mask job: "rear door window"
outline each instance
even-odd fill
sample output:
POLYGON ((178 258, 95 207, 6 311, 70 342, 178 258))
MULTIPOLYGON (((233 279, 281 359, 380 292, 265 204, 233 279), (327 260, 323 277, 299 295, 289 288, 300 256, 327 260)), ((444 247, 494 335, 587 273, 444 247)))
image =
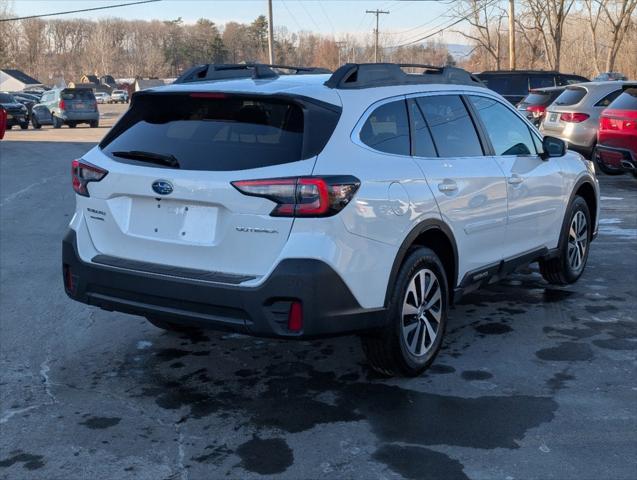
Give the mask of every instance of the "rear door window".
POLYGON ((454 157, 483 156, 483 150, 473 123, 463 102, 458 95, 437 95, 417 98, 417 102, 425 118, 431 132, 439 157, 454 157))
POLYGON ((323 147, 331 135, 340 115, 340 107, 329 108, 308 102, 305 109, 311 121, 305 122, 304 110, 299 103, 284 99, 214 93, 170 94, 148 94, 137 95, 133 105, 100 145, 103 151, 116 160, 128 163, 144 162, 189 170, 225 171, 258 168, 288 163, 315 156, 323 147))
POLYGON ((475 108, 486 130, 494 150, 495 155, 499 156, 516 155, 533 155, 537 154, 535 145, 528 127, 524 121, 508 108, 496 100, 479 96, 469 96, 470 100, 475 108))
POLYGON ((567 106, 574 105, 578 103, 586 96, 587 92, 586 88, 576 87, 569 87, 564 90, 557 98, 554 103, 559 106, 567 106))
POLYGON ((405 102, 404 100, 399 100, 384 104, 375 109, 365 122, 360 133, 360 140, 365 144, 374 149, 382 152, 400 155, 410 155, 409 121, 408 120, 405 102))
POLYGON ((629 88, 623 91, 623 93, 616 98, 610 105, 609 108, 623 110, 632 110, 637 111, 637 87, 633 88, 629 88))

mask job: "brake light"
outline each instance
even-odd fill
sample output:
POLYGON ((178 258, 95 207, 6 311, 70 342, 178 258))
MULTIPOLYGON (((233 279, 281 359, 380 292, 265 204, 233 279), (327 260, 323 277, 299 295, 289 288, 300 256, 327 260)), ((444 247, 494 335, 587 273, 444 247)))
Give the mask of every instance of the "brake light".
POLYGON ((350 202, 360 185, 360 181, 354 177, 348 176, 324 176, 320 177, 297 177, 255 180, 236 181, 231 183, 237 190, 246 195, 266 198, 278 204, 270 214, 271 216, 286 217, 326 217, 334 215, 339 212, 350 202))
POLYGON ((637 130, 637 118, 619 117, 604 115, 600 117, 600 123, 599 127, 603 130, 616 130, 620 131, 629 130, 637 130))
POLYGON ((588 119, 590 115, 583 113, 562 113, 560 117, 561 120, 566 122, 573 123, 579 123, 584 121, 588 119))
POLYGON ((534 118, 538 118, 544 115, 546 108, 545 106, 539 105, 532 105, 527 107, 527 111, 532 113, 534 118))
POLYGON ((108 171, 78 159, 72 161, 72 183, 73 189, 77 194, 88 197, 90 196, 86 185, 90 182, 97 182, 102 180, 108 173, 108 171))
POLYGON ((62 98, 62 100, 60 100, 58 106, 60 110, 64 110, 65 108, 65 102, 62 98))

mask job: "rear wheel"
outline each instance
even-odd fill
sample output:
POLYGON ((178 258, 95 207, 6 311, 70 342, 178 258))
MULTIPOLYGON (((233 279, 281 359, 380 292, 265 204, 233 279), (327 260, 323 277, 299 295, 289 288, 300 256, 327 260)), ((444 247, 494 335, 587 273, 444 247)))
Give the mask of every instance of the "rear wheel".
POLYGON ((39 122, 35 116, 32 116, 31 121, 33 129, 40 129, 42 126, 39 122))
POLYGON ((448 304, 448 287, 444 269, 437 255, 430 248, 415 248, 405 261, 398 275, 391 297, 388 311, 389 317, 389 326, 380 331, 368 334, 362 337, 363 347, 371 368, 380 373, 387 376, 399 375, 414 376, 418 375, 432 363, 440 348, 446 325, 448 304))
POLYGON ((194 327, 171 322, 161 319, 157 317, 145 317, 149 322, 156 327, 167 331, 179 333, 187 333, 192 332, 196 330, 194 327))
POLYGON ((54 115, 52 116, 53 128, 57 129, 61 128, 64 123, 63 120, 58 117, 54 115))
POLYGON ((28 120, 26 121, 25 122, 20 124, 20 128, 23 130, 27 130, 28 128, 29 123, 28 120))
POLYGON ((75 123, 70 123, 68 124, 69 128, 76 128, 77 124, 75 123))
POLYGON ((90 128, 97 128, 99 126, 99 122, 98 120, 94 120, 94 121, 89 122, 90 128))
POLYGON ((587 261, 592 230, 590 213, 586 202, 582 197, 576 196, 567 213, 569 220, 562 231, 558 256, 548 259, 539 261, 540 272, 546 281, 552 284, 563 285, 575 282, 582 275, 587 261))

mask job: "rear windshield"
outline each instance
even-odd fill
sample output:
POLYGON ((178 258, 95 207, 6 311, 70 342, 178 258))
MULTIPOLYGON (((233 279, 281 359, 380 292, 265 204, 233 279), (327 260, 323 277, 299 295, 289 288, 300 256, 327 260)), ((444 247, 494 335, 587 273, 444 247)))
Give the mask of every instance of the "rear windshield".
POLYGON ((151 163, 155 166, 196 170, 221 171, 251 169, 293 162, 316 155, 324 146, 336 125, 340 112, 312 104, 280 98, 208 93, 187 94, 142 94, 134 97, 133 105, 100 145, 103 151, 115 160, 127 163, 151 163))
POLYGON ((571 88, 568 88, 563 91, 555 101, 555 105, 566 106, 574 105, 578 103, 586 96, 587 90, 583 88, 579 87, 575 87, 571 88))
POLYGON ((14 97, 11 95, 3 93, 0 93, 0 103, 15 103, 14 97))
POLYGON ((65 100, 92 100, 95 98, 92 90, 88 89, 66 89, 61 92, 61 98, 65 100))
POLYGON ((633 88, 628 88, 619 96, 612 102, 608 108, 614 109, 627 110, 633 110, 637 111, 637 87, 633 88))
POLYGON ((526 96, 522 103, 530 105, 543 105, 549 102, 551 97, 551 94, 547 92, 534 92, 526 96))
POLYGON ((502 95, 523 95, 527 94, 529 89, 528 84, 528 77, 520 75, 491 75, 488 74, 484 75, 477 75, 486 85, 489 89, 493 90, 502 95))

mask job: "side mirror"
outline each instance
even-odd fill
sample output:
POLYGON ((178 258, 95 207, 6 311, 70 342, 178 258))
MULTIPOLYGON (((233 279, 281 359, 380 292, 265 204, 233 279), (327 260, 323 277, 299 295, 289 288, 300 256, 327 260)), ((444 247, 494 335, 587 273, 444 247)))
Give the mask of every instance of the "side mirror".
POLYGON ((565 155, 567 150, 566 143, 562 140, 558 138, 550 136, 544 136, 542 143, 543 147, 543 151, 540 157, 545 160, 551 157, 560 157, 565 155))

